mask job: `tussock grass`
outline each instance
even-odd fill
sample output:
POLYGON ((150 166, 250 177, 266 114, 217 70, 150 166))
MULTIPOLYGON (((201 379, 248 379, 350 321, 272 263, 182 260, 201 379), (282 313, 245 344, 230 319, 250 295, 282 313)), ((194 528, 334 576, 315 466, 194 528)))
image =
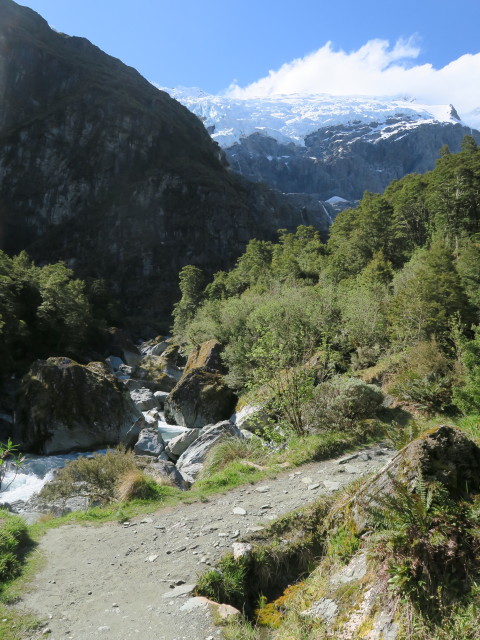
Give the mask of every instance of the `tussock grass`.
POLYGON ((141 500, 148 500, 157 498, 159 495, 159 490, 162 484, 157 482, 139 469, 132 469, 119 478, 115 491, 116 498, 121 502, 128 502, 136 499, 141 500))
POLYGON ((221 442, 209 452, 201 477, 207 477, 213 473, 224 469, 229 463, 241 460, 258 461, 262 459, 268 451, 262 444, 262 441, 256 436, 248 440, 239 438, 230 438, 221 442))

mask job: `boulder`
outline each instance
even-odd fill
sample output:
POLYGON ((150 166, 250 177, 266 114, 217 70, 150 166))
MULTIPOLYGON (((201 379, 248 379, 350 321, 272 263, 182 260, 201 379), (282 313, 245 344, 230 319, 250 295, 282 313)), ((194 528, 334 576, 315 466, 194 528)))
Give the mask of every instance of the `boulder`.
POLYGON ((155 391, 154 394, 155 399, 156 398, 157 402, 157 406, 161 409, 163 409, 167 397, 168 397, 169 393, 164 391, 155 391))
POLYGON ((156 428, 149 427, 144 429, 140 432, 139 438, 134 447, 134 453, 138 455, 145 455, 157 457, 161 454, 165 447, 164 441, 156 428))
POLYGON ((228 421, 223 421, 213 425, 211 425, 204 429, 198 437, 193 443, 179 458, 177 462, 177 468, 185 478, 192 482, 195 480, 203 468, 207 456, 212 447, 224 439, 233 437, 244 438, 237 427, 228 421))
POLYGON ((68 452, 73 450, 88 451, 122 443, 132 447, 144 425, 143 415, 135 406, 123 384, 114 376, 106 363, 94 362, 84 366, 68 358, 54 357, 47 360, 37 360, 22 380, 15 416, 14 433, 15 440, 26 450, 47 454, 68 452))
POLYGON ((165 442, 168 442, 174 438, 190 430, 187 427, 176 425, 167 424, 167 423, 160 419, 157 422, 157 426, 160 434, 165 442))
POLYGON ((221 375, 203 367, 194 369, 182 377, 170 394, 165 403, 165 421, 185 426, 201 428, 209 424, 213 424, 229 418, 235 405, 236 397, 233 391, 225 384, 221 375))
POLYGON ((162 356, 166 363, 170 366, 183 369, 186 363, 186 359, 184 355, 180 352, 180 346, 176 343, 170 342, 168 347, 166 348, 162 354, 162 356))
POLYGON ((150 355, 155 355, 160 356, 167 349, 170 343, 161 336, 157 336, 157 338, 152 339, 142 343, 139 348, 140 351, 143 356, 150 355))
POLYGON ((189 484, 184 478, 183 476, 176 467, 173 462, 160 459, 158 459, 145 466, 144 471, 153 477, 157 480, 163 481, 167 480, 174 486, 175 486, 182 490, 188 488, 189 484))
POLYGON ((146 388, 133 389, 135 390, 130 391, 130 396, 136 407, 141 411, 148 411, 158 407, 158 401, 155 397, 153 392, 146 388))
POLYGON ((480 489, 480 447, 467 437, 465 433, 456 427, 445 425, 441 425, 426 432, 402 449, 382 471, 373 478, 363 492, 374 501, 376 495, 390 493, 395 478, 407 484, 414 491, 420 474, 425 483, 437 482, 443 484, 451 496, 460 496, 480 489))
POLYGON ((169 441, 165 448, 166 452, 173 461, 177 460, 198 437, 201 432, 200 429, 193 428, 185 431, 169 441))
POLYGON ((117 371, 119 370, 121 366, 125 366, 123 361, 120 357, 112 355, 110 355, 105 359, 106 363, 110 366, 113 371, 117 371))
POLYGON ((268 424, 268 413, 260 406, 247 404, 237 411, 230 417, 230 421, 243 430, 247 430, 253 432, 268 424))
POLYGON ((226 374, 226 369, 221 359, 221 355, 223 348, 221 344, 213 339, 199 345, 193 349, 188 358, 184 371, 184 376, 195 369, 206 367, 211 370, 222 374, 226 374))

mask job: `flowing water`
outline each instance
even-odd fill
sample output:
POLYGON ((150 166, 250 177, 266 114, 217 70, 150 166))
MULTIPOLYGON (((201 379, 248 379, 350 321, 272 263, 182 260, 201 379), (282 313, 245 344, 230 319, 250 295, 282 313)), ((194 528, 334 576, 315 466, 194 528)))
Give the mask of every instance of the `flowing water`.
MULTIPOLYGON (((57 470, 69 462, 78 458, 91 456, 95 453, 105 453, 105 448, 99 452, 91 452, 73 453, 45 456, 27 455, 23 463, 17 471, 13 465, 9 466, 0 490, 0 504, 15 502, 19 500, 26 501, 41 490, 43 486, 53 478, 57 470)), ((152 426, 156 424, 159 432, 165 442, 188 430, 186 427, 167 424, 164 420, 163 413, 158 413, 154 418, 151 412, 144 412, 146 422, 152 426)))

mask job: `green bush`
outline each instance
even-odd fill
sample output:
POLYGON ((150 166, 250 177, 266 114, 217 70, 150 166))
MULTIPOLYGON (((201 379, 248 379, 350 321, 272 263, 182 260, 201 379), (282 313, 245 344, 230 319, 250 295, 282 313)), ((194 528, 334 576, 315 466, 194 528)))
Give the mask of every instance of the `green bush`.
POLYGON ((377 387, 366 383, 356 378, 337 376, 319 385, 314 390, 313 399, 303 407, 304 418, 310 430, 342 430, 350 428, 360 421, 373 418, 383 402, 383 392, 377 387))
POLYGON ((21 565, 21 557, 24 549, 29 540, 27 525, 23 519, 17 516, 10 515, 6 510, 0 509, 0 585, 4 582, 18 575, 21 565))
POLYGON ((419 409, 430 412, 437 412, 451 409, 452 403, 452 387, 454 380, 454 372, 452 363, 441 350, 436 340, 432 338, 431 340, 419 342, 406 351, 395 375, 388 386, 388 392, 403 401, 414 405, 419 409))

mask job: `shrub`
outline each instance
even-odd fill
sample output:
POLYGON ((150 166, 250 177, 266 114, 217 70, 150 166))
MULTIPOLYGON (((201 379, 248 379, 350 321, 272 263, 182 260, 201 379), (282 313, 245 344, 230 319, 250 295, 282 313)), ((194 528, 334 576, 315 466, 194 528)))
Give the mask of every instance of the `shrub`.
POLYGON ((452 364, 440 349, 436 341, 433 337, 430 341, 421 341, 406 351, 405 356, 399 367, 398 371, 388 387, 388 391, 401 400, 415 405, 419 409, 430 412, 444 411, 452 407, 452 387, 454 375, 452 364))
POLYGON ((212 569, 200 577, 196 591, 198 595, 201 595, 220 603, 228 603, 238 608, 243 609, 247 597, 248 589, 248 583, 247 579, 248 571, 248 558, 242 558, 235 560, 232 554, 228 554, 221 559, 219 563, 218 569, 212 569))
POLYGON ((349 378, 338 376, 317 386, 314 391, 313 399, 304 406, 303 411, 305 420, 311 430, 332 430, 349 428, 359 421, 372 418, 383 402, 383 394, 378 387, 366 383, 356 378, 349 378))
POLYGON ((95 454, 90 458, 80 458, 71 462, 59 471, 55 479, 44 487, 40 493, 40 497, 48 500, 69 497, 81 493, 89 495, 92 499, 105 503, 114 499, 116 494, 116 488, 122 476, 137 469, 133 452, 127 451, 121 447, 112 450, 108 450, 106 454, 95 454))
POLYGON ((443 486, 434 483, 428 484, 419 476, 413 489, 398 480, 393 480, 393 492, 377 497, 377 505, 369 508, 370 520, 378 532, 369 539, 370 552, 384 563, 390 576, 389 584, 392 589, 405 596, 427 616, 436 617, 460 595, 467 592, 480 567, 480 503, 478 497, 468 502, 454 500, 443 486))
POLYGON ((21 564, 21 555, 23 550, 29 539, 27 526, 24 520, 17 516, 13 516, 4 510, 0 510, 0 584, 11 578, 15 577, 19 572, 21 564))

